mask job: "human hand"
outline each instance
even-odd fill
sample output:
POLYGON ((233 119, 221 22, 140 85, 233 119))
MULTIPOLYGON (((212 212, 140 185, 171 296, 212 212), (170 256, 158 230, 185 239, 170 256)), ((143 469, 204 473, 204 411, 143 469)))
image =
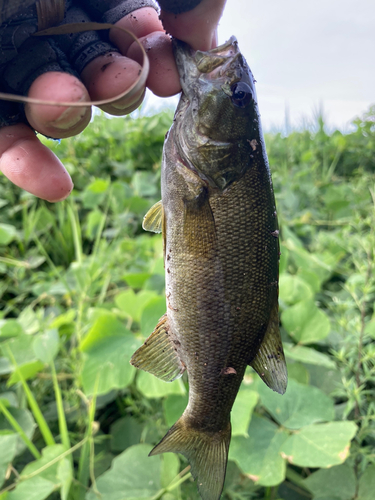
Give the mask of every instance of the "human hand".
MULTIPOLYGON (((69 101, 76 102, 112 98, 122 93, 133 84, 138 77, 142 57, 140 48, 130 36, 119 30, 110 30, 109 39, 113 44, 113 50, 107 47, 104 53, 89 62, 80 72, 80 80, 73 74, 57 71, 50 71, 37 76, 28 89, 28 96, 36 98, 63 102, 69 101)), ((73 185, 69 175, 62 164, 54 154, 40 142, 31 128, 25 123, 17 123, 0 128, 0 169, 13 183, 39 197, 54 202, 66 198, 72 190, 73 185)), ((146 84, 155 94, 164 97, 176 94, 180 91, 179 79, 171 47, 170 37, 166 34, 155 10, 151 7, 144 7, 126 15, 115 24, 129 30, 140 40, 149 56, 150 72, 146 84)), ((176 15, 162 10, 161 17, 169 33, 189 43, 196 49, 206 50, 216 45, 216 27, 224 7, 225 0, 204 0, 191 11, 176 15)), ((37 131, 51 137, 62 138, 79 134, 90 122, 91 112, 90 107, 84 108, 49 106, 26 104, 25 113, 28 123, 37 131)), ((126 96, 115 102, 101 107, 107 112, 114 115, 124 115, 136 109, 144 98, 144 88, 138 94, 130 99, 126 96)))

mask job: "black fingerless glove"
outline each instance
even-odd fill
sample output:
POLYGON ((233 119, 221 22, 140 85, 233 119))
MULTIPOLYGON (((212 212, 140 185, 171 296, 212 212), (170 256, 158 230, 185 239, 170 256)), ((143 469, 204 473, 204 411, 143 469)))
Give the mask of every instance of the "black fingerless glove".
MULTIPOLYGON (((23 10, 0 26, 0 90, 4 92, 26 95, 33 81, 42 74, 49 71, 67 72, 78 77, 86 66, 95 58, 108 52, 119 52, 108 40, 108 35, 103 32, 92 31, 48 37, 31 37, 38 29, 38 20, 36 6, 32 6, 23 10)), ((115 23, 125 15, 141 7, 157 7, 151 0, 130 0, 122 1, 115 0, 101 1, 95 0, 91 2, 84 0, 80 1, 68 0, 64 20, 62 24, 95 21, 115 23)), ((22 105, 0 101, 0 126, 12 125, 21 121, 26 122, 22 105)), ((14 7, 18 0, 11 0, 14 7)))

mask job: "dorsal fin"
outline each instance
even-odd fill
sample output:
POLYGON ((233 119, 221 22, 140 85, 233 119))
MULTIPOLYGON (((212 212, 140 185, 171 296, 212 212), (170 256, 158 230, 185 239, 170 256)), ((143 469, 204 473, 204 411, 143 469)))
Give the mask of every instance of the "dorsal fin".
POLYGON ((163 212, 162 199, 160 201, 153 205, 149 210, 144 217, 143 221, 142 226, 144 230, 157 233, 161 233, 162 231, 163 212))

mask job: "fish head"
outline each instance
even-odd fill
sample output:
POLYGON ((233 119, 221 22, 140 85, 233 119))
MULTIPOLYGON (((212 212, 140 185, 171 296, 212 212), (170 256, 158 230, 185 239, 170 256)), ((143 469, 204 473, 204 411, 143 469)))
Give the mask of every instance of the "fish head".
POLYGON ((206 182, 213 187, 223 190, 233 182, 238 181, 252 164, 255 157, 261 155, 267 163, 262 137, 253 75, 240 51, 235 37, 231 37, 228 42, 209 51, 193 51, 189 45, 177 40, 173 40, 174 53, 182 87, 182 95, 175 116, 176 131, 174 139, 182 161, 187 167, 194 171, 206 182))

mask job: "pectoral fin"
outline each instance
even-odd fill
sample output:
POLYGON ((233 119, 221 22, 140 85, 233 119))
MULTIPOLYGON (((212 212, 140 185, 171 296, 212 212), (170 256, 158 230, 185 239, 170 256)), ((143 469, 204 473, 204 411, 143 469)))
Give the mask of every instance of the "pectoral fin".
POLYGON ((198 257, 213 258, 213 253, 216 249, 216 242, 217 244, 215 223, 211 207, 209 203, 209 197, 207 188, 203 187, 197 196, 192 199, 184 200, 184 211, 183 234, 185 243, 190 253, 194 254, 198 257))
POLYGON ((257 354, 250 364, 266 384, 271 389, 281 394, 285 393, 287 385, 287 371, 279 327, 278 306, 277 301, 271 313, 269 323, 262 343, 257 354))
POLYGON ((155 329, 145 342, 132 356, 130 363, 137 368, 151 373, 162 380, 170 382, 181 376, 185 369, 185 365, 181 361, 178 355, 177 350, 178 342, 169 331, 169 327, 167 315, 166 313, 159 321, 155 329))
POLYGON ((160 201, 153 205, 150 209, 145 216, 143 220, 142 226, 144 230, 157 233, 162 233, 163 216, 163 212, 162 199, 160 201))

